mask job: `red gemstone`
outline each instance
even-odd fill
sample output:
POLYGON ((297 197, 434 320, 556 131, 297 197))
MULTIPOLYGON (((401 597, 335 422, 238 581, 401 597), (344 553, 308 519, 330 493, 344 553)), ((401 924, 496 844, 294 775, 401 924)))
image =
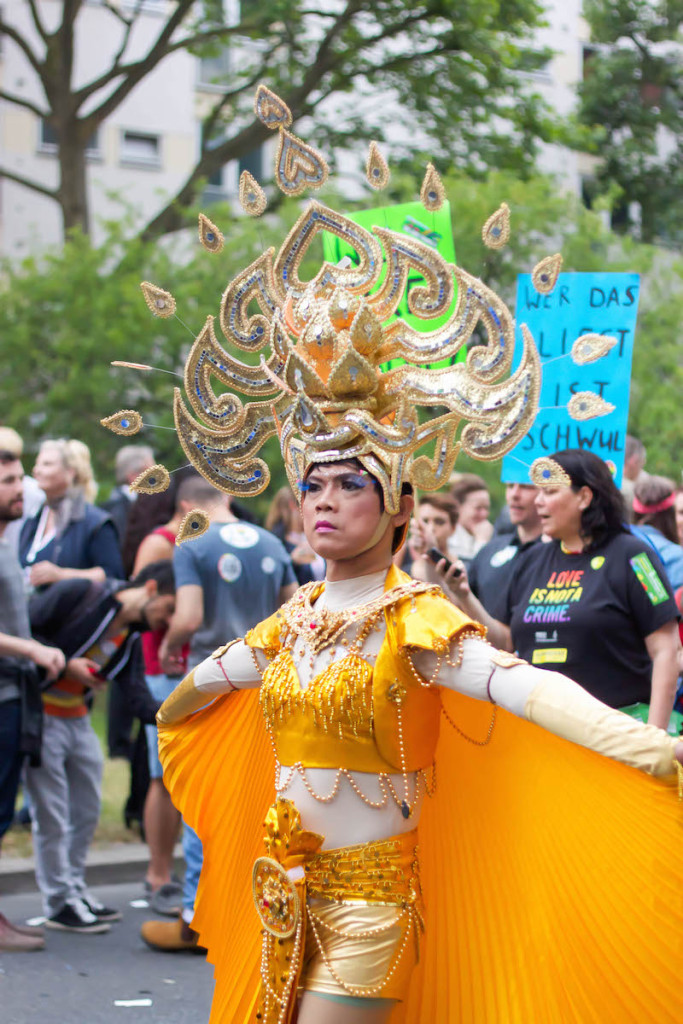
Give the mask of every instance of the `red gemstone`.
POLYGON ((315 629, 316 627, 316 623, 310 623, 310 627, 311 629, 315 629))

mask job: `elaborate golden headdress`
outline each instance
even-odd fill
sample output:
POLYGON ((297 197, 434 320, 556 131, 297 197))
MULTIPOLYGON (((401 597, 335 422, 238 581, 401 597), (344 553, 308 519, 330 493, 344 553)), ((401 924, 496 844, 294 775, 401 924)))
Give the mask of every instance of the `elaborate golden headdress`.
MULTIPOLYGON (((537 411, 541 377, 539 357, 531 334, 523 324, 524 351, 518 368, 510 375, 514 349, 514 320, 506 305, 490 288, 421 241, 379 226, 370 231, 314 200, 303 211, 278 252, 270 247, 225 288, 217 321, 230 345, 246 352, 261 353, 259 366, 248 365, 223 348, 217 337, 214 316, 208 316, 191 349, 184 371, 185 398, 177 387, 173 411, 179 439, 191 464, 217 487, 235 496, 253 496, 266 489, 271 471, 258 454, 266 440, 277 433, 290 483, 296 491, 311 464, 356 457, 382 485, 387 512, 396 513, 404 480, 427 492, 446 484, 460 450, 482 460, 498 459, 528 432, 537 411), (298 269, 314 237, 321 231, 332 232, 356 251, 357 263, 323 264, 311 282, 301 282, 298 269), (408 310, 428 328, 421 332, 395 316, 412 271, 425 280, 408 293, 408 310), (473 346, 464 362, 435 370, 426 365, 449 358, 467 346, 476 328, 483 329, 487 343, 473 346), (440 408, 448 411, 421 421, 419 409, 440 408), (446 315, 456 299, 446 323, 429 331, 429 323, 446 315), (398 358, 406 362, 385 370, 382 365, 398 358), (214 382, 229 390, 216 395, 214 382)), ((280 132, 274 171, 278 185, 287 196, 323 185, 329 172, 321 155, 290 133, 291 114, 282 100, 263 86, 258 87, 254 111, 266 126, 280 132)), ((492 248, 500 248, 509 238, 509 212, 505 203, 483 226, 483 241, 492 248)), ((240 181, 240 201, 247 212, 258 216, 266 208, 265 192, 246 171, 240 181)), ((553 289, 562 264, 560 255, 542 259, 531 276, 538 291, 548 294, 553 289)), ((175 313, 175 301, 169 293, 144 281, 142 289, 151 312, 164 318, 175 313)), ((436 170, 429 164, 420 196, 427 211, 441 208, 445 194, 436 170)), ((367 170, 368 183, 379 189, 388 182, 389 170, 375 142, 371 144, 367 170)), ((223 235, 206 217, 200 216, 199 237, 206 250, 217 254, 223 247, 223 235)), ((136 415, 129 409, 102 422, 124 434, 136 415)), ((140 484, 150 489, 149 470, 140 484)))

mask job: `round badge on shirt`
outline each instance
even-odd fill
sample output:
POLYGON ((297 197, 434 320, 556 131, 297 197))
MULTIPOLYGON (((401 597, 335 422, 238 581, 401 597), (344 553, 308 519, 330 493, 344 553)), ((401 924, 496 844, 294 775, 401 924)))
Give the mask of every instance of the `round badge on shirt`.
POLYGON ((223 526, 220 531, 221 540, 233 547, 244 549, 250 548, 256 545, 259 540, 259 534, 252 526, 242 523, 228 523, 223 526))
POLYGON ((276 567, 276 563, 275 559, 270 556, 264 556, 261 562, 261 568, 264 573, 269 575, 275 572, 276 567))
POLYGON ((237 580, 240 576, 242 572, 242 564, 239 558, 235 555, 231 553, 225 553, 219 559, 217 567, 219 574, 224 581, 231 583, 237 580))
POLYGON ((494 553, 490 560, 490 565, 495 568, 499 568, 514 558, 518 550, 518 548, 514 545, 509 545, 494 553))

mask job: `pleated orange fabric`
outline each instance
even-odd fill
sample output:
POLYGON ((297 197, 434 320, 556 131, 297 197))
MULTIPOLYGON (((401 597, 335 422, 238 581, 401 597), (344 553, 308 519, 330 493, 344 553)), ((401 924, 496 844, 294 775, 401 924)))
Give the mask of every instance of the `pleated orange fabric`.
MULTIPOLYGON (((426 801, 420 825, 420 854, 426 910, 426 935, 407 1003, 396 1008, 391 1024, 672 1024, 679 1019, 683 976, 683 810, 672 782, 656 780, 557 738, 500 710, 491 741, 485 748, 467 742, 443 719, 437 754, 437 796, 426 801)), ((256 692, 226 697, 188 722, 160 730, 166 781, 177 805, 203 839, 205 856, 195 922, 218 975, 210 1024, 245 1024, 253 1019, 259 980, 260 934, 251 896, 251 867, 261 851, 262 818, 273 797, 273 760, 260 718, 256 692)), ((486 737, 491 707, 444 690, 443 701, 452 719, 475 740, 486 737)))

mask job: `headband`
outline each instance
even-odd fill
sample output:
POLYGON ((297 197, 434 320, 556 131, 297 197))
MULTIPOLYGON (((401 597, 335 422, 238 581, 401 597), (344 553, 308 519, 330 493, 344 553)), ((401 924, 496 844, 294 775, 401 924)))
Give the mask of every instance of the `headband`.
POLYGON ((653 514, 670 508, 675 505, 676 496, 673 492, 657 503, 646 505, 641 502, 634 495, 633 502, 633 510, 639 514, 653 514))

